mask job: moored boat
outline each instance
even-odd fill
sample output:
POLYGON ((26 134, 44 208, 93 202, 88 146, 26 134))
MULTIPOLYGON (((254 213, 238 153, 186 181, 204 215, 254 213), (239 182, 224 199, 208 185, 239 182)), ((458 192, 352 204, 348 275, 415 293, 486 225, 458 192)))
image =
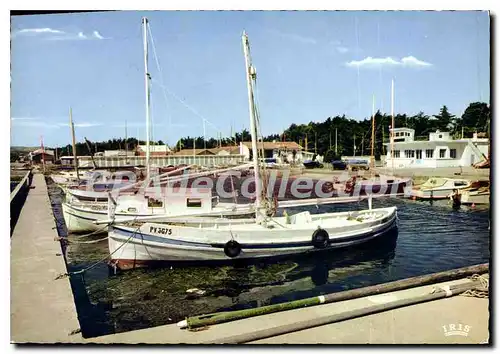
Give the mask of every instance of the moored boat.
MULTIPOLYGON (((248 38, 244 32, 242 40, 245 54, 250 116, 250 127, 255 183, 255 218, 235 219, 222 218, 210 219, 204 214, 194 217, 187 216, 168 218, 162 222, 137 218, 128 222, 122 221, 111 222, 108 229, 108 242, 111 260, 117 268, 126 268, 157 261, 216 261, 244 259, 256 259, 306 253, 328 249, 348 247, 366 242, 384 234, 397 226, 397 207, 373 209, 369 199, 369 209, 355 212, 327 213, 312 215, 308 210, 290 216, 286 215, 277 217, 270 213, 270 204, 265 195, 260 179, 264 169, 259 162, 256 109, 253 92, 256 76, 255 70, 250 61, 248 38)), ((116 212, 117 203, 110 199, 108 209, 112 221, 116 212)))
MULTIPOLYGON (((250 216, 254 213, 253 204, 222 203, 213 197, 210 189, 202 188, 173 189, 171 193, 164 193, 162 198, 157 196, 154 189, 147 191, 143 195, 134 193, 124 194, 115 200, 116 204, 112 221, 117 222, 147 217, 154 218, 160 220, 177 216, 186 216, 207 215, 213 217, 239 217, 250 216)), ((68 231, 73 232, 98 231, 106 231, 101 222, 108 220, 108 198, 106 202, 62 203, 63 214, 68 231)))
POLYGON ((479 180, 481 181, 476 181, 472 182, 471 186, 459 192, 460 194, 460 203, 466 205, 486 204, 490 204, 490 181, 483 181, 479 180))
POLYGON ((276 217, 264 223, 256 223, 255 219, 217 220, 210 221, 205 218, 180 219, 178 223, 159 223, 149 222, 137 224, 110 225, 108 232, 111 261, 119 268, 123 269, 160 261, 198 261, 264 258, 304 253, 353 246, 377 238, 396 227, 397 212, 395 207, 390 207, 353 212, 335 213, 312 215, 307 211, 290 216, 276 217))
POLYGON ((449 197, 455 190, 459 191, 467 189, 471 186, 471 181, 464 179, 440 178, 433 178, 435 177, 429 179, 421 185, 412 189, 410 196, 419 199, 445 199, 449 197))

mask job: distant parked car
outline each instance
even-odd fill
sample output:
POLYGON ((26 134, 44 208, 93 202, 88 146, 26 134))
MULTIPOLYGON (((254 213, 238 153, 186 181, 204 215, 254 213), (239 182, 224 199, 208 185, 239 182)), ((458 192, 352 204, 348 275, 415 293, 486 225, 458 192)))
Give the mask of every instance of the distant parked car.
POLYGON ((352 171, 363 170, 368 170, 370 169, 368 161, 364 160, 349 160, 348 163, 348 169, 352 171))
POLYGON ((307 160, 306 159, 303 163, 304 167, 309 169, 316 168, 323 168, 323 164, 317 161, 307 160))
POLYGON ((347 169, 347 163, 341 160, 334 160, 331 162, 333 170, 343 170, 347 169))

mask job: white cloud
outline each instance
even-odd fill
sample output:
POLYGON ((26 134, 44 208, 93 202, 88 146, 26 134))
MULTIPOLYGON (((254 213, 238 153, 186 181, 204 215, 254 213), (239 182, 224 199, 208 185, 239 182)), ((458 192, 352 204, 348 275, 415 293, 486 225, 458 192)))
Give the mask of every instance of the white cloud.
POLYGON ((412 56, 408 56, 401 59, 402 64, 408 66, 431 66, 433 65, 427 62, 423 61, 422 61, 412 56))
POLYGON ((104 124, 100 123, 95 123, 86 122, 82 123, 77 123, 73 125, 76 127, 85 128, 98 126, 102 126, 104 124))
POLYGON ((26 121, 37 120, 40 118, 34 117, 11 117, 11 120, 14 121, 26 121))
POLYGON ((406 67, 427 67, 432 66, 432 64, 418 59, 412 56, 408 56, 403 58, 400 60, 392 58, 393 57, 379 58, 367 57, 361 60, 357 61, 354 60, 346 63, 347 67, 372 68, 378 68, 381 66, 406 67))
POLYGON ((19 119, 13 118, 11 120, 13 126, 29 128, 51 128, 49 129, 55 128, 59 128, 58 126, 53 124, 49 124, 42 120, 40 120, 36 118, 31 119, 31 118, 24 118, 19 119))
MULTIPOLYGON (((81 123, 74 123, 74 127, 85 128, 98 126, 102 126, 103 124, 103 123, 85 122, 81 123)), ((57 123, 57 126, 62 127, 69 127, 69 123, 57 123)))
POLYGON ((27 29, 23 29, 18 31, 17 33, 22 34, 35 33, 33 34, 48 33, 57 34, 61 34, 66 33, 63 31, 50 28, 29 28, 27 29))
MULTIPOLYGON (((12 117, 11 119, 12 125, 20 127, 36 127, 34 128, 40 127, 54 129, 65 128, 69 127, 69 123, 47 123, 47 118, 27 117, 12 117)), ((84 128, 94 127, 103 125, 103 123, 89 122, 85 122, 81 123, 74 123, 75 127, 84 128)))
POLYGON ((348 52, 350 50, 346 47, 342 46, 338 46, 336 49, 339 53, 344 54, 348 52))
POLYGON ((49 28, 32 28, 28 29, 23 29, 18 31, 14 33, 13 37, 17 35, 32 35, 30 36, 45 34, 43 37, 44 40, 64 41, 65 40, 96 40, 109 39, 102 36, 99 31, 96 30, 92 31, 92 35, 87 35, 83 32, 75 32, 71 33, 60 30, 49 28))
POLYGON ((93 31, 93 36, 98 39, 104 39, 103 35, 102 37, 101 34, 97 31, 93 31))
POLYGON ((389 57, 383 58, 379 58, 367 57, 367 58, 357 61, 354 60, 346 63, 346 66, 351 67, 377 67, 381 65, 400 65, 400 62, 397 61, 389 57))

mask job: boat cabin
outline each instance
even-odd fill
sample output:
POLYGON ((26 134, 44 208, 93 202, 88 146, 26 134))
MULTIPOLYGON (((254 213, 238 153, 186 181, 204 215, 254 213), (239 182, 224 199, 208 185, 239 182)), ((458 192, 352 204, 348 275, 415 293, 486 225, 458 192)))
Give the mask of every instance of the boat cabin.
POLYGON ((125 213, 151 215, 152 214, 173 215, 192 215, 210 213, 218 201, 218 197, 213 197, 211 188, 177 188, 167 187, 159 189, 159 188, 147 188, 144 194, 125 195, 121 195, 117 202, 118 204, 116 210, 117 213, 125 213))
POLYGON ((424 183, 420 187, 420 189, 458 189, 467 187, 472 183, 468 180, 462 179, 436 178, 430 178, 424 183))

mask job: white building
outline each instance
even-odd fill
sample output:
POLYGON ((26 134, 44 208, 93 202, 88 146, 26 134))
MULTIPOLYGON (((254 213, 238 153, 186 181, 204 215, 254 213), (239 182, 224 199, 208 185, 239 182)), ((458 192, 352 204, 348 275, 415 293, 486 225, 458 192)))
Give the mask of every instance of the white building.
MULTIPOLYGON (((414 140, 414 130, 407 128, 394 128, 394 168, 405 168, 410 167, 414 168, 461 167, 469 166, 482 160, 488 154, 489 138, 478 138, 476 132, 472 139, 451 139, 449 132, 442 132, 438 131, 429 134, 429 140, 414 140)), ((391 143, 387 143, 387 150, 386 167, 392 167, 391 148, 391 143)))
MULTIPOLYGON (((303 151, 303 147, 295 142, 258 142, 258 149, 264 149, 264 158, 275 158, 277 163, 290 163, 294 161, 299 163, 313 158, 314 153, 305 151, 303 151)), ((245 156, 246 160, 249 160, 251 156, 251 142, 240 142, 240 154, 245 156)))
MULTIPOLYGON (((152 156, 165 156, 171 154, 171 149, 166 145, 150 145, 149 149, 151 157, 152 156)), ((145 145, 137 145, 136 150, 137 155, 140 156, 145 156, 146 154, 147 146, 145 145)))
POLYGON ((96 153, 95 156, 114 157, 128 156, 132 156, 134 155, 134 151, 118 150, 105 150, 103 154, 101 155, 97 155, 100 153, 96 153))

